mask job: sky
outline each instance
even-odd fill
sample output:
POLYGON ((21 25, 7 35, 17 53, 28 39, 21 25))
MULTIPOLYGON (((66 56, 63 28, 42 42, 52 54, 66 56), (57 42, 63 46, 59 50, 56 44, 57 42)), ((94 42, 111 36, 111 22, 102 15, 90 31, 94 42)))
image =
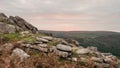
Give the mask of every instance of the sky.
POLYGON ((37 27, 41 30, 46 30, 63 31, 115 31, 120 32, 120 0, 0 0, 0 12, 2 12, 8 15, 8 16, 12 15, 13 16, 19 16, 23 18, 29 22, 30 23, 37 27))

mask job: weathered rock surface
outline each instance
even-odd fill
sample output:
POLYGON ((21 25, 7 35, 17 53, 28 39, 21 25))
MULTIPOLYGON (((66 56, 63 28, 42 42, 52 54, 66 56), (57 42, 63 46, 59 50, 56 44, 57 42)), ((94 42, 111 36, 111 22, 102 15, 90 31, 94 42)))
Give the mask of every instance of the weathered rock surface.
POLYGON ((14 33, 18 30, 20 30, 18 29, 20 28, 16 29, 18 27, 16 27, 12 25, 1 22, 0 23, 0 32, 3 33, 14 33))
POLYGON ((31 31, 34 33, 35 33, 39 30, 38 29, 27 22, 22 18, 18 16, 12 17, 14 16, 10 16, 9 18, 10 22, 14 23, 16 25, 21 28, 25 31, 28 31, 26 30, 31 31))
POLYGON ((72 48, 70 46, 62 44, 58 44, 57 46, 56 44, 57 49, 64 51, 68 51, 66 52, 72 51, 72 48))
POLYGON ((38 37, 35 39, 39 42, 48 43, 49 41, 49 40, 39 37, 38 37))
POLYGON ((46 39, 50 41, 53 40, 53 37, 47 36, 43 36, 40 38, 46 39))
POLYGON ((4 13, 0 13, 0 21, 7 20, 8 18, 4 13))
POLYGON ((26 59, 30 57, 30 55, 29 55, 21 49, 17 48, 15 49, 14 49, 11 55, 13 57, 20 57, 21 61, 22 60, 26 59))

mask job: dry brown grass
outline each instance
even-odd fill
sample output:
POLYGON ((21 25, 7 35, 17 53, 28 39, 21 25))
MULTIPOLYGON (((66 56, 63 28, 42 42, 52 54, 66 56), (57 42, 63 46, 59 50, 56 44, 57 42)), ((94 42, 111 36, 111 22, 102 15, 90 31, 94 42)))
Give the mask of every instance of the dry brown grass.
MULTIPOLYGON (((0 68, 94 68, 94 66, 93 61, 92 61, 89 59, 88 58, 89 62, 82 64, 84 65, 80 64, 80 62, 79 58, 77 62, 73 62, 69 60, 62 58, 59 57, 53 53, 46 53, 40 52, 36 50, 22 47, 22 46, 19 45, 21 44, 12 43, 14 44, 14 48, 15 48, 17 47, 22 49, 30 55, 31 55, 31 57, 23 61, 21 61, 19 57, 15 56, 17 57, 12 57, 10 56, 12 51, 4 50, 4 48, 0 55, 0 68)), ((111 63, 111 68, 114 68, 112 67, 113 63, 111 63)), ((0 47, 1 48, 2 48, 2 44, 0 47)))

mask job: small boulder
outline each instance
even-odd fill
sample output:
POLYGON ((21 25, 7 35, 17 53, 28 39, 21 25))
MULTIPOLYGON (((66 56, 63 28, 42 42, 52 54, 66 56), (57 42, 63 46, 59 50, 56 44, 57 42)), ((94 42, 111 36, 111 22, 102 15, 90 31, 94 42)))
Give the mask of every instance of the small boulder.
POLYGON ((89 50, 97 52, 98 51, 97 47, 90 46, 86 48, 89 49, 89 50))
POLYGON ((10 52, 14 47, 14 45, 10 43, 7 43, 3 45, 2 48, 4 50, 10 52))
POLYGON ((14 57, 18 57, 22 60, 26 59, 30 57, 30 55, 29 55, 24 51, 21 49, 18 48, 14 49, 11 56, 14 57))
POLYGON ((61 57, 66 58, 70 55, 69 54, 68 52, 64 52, 59 50, 56 50, 55 53, 61 57))
POLYGON ((68 42, 61 38, 55 38, 56 42, 57 41, 61 44, 68 45, 68 42))
POLYGON ((84 49, 80 49, 76 50, 76 53, 79 54, 85 54, 89 53, 90 50, 88 49, 82 48, 84 49))
POLYGON ((72 61, 77 62, 78 61, 76 57, 72 57, 72 61))

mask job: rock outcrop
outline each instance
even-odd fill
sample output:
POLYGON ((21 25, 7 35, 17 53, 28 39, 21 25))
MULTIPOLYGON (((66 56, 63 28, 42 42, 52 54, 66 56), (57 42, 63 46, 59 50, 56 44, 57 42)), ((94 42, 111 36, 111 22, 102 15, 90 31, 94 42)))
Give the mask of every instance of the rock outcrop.
MULTIPOLYGON (((3 26, 1 27, 2 29, 3 27, 6 29, 9 29, 9 28, 12 29, 12 31, 11 30, 7 30, 8 31, 8 33, 15 32, 15 31, 31 31, 32 33, 37 33, 38 32, 38 29, 35 27, 33 25, 29 24, 27 21, 24 20, 24 19, 18 16, 13 17, 13 16, 10 16, 9 18, 4 13, 0 13, 0 23, 7 23, 3 25, 3 24, 0 24, 0 26, 3 26), (14 28, 14 30, 12 28, 14 28), (4 26, 5 25, 5 27, 4 26), (10 31, 10 32, 9 31, 10 31)), ((4 30, 0 30, 0 32, 6 32, 6 30, 5 31, 4 30)))

